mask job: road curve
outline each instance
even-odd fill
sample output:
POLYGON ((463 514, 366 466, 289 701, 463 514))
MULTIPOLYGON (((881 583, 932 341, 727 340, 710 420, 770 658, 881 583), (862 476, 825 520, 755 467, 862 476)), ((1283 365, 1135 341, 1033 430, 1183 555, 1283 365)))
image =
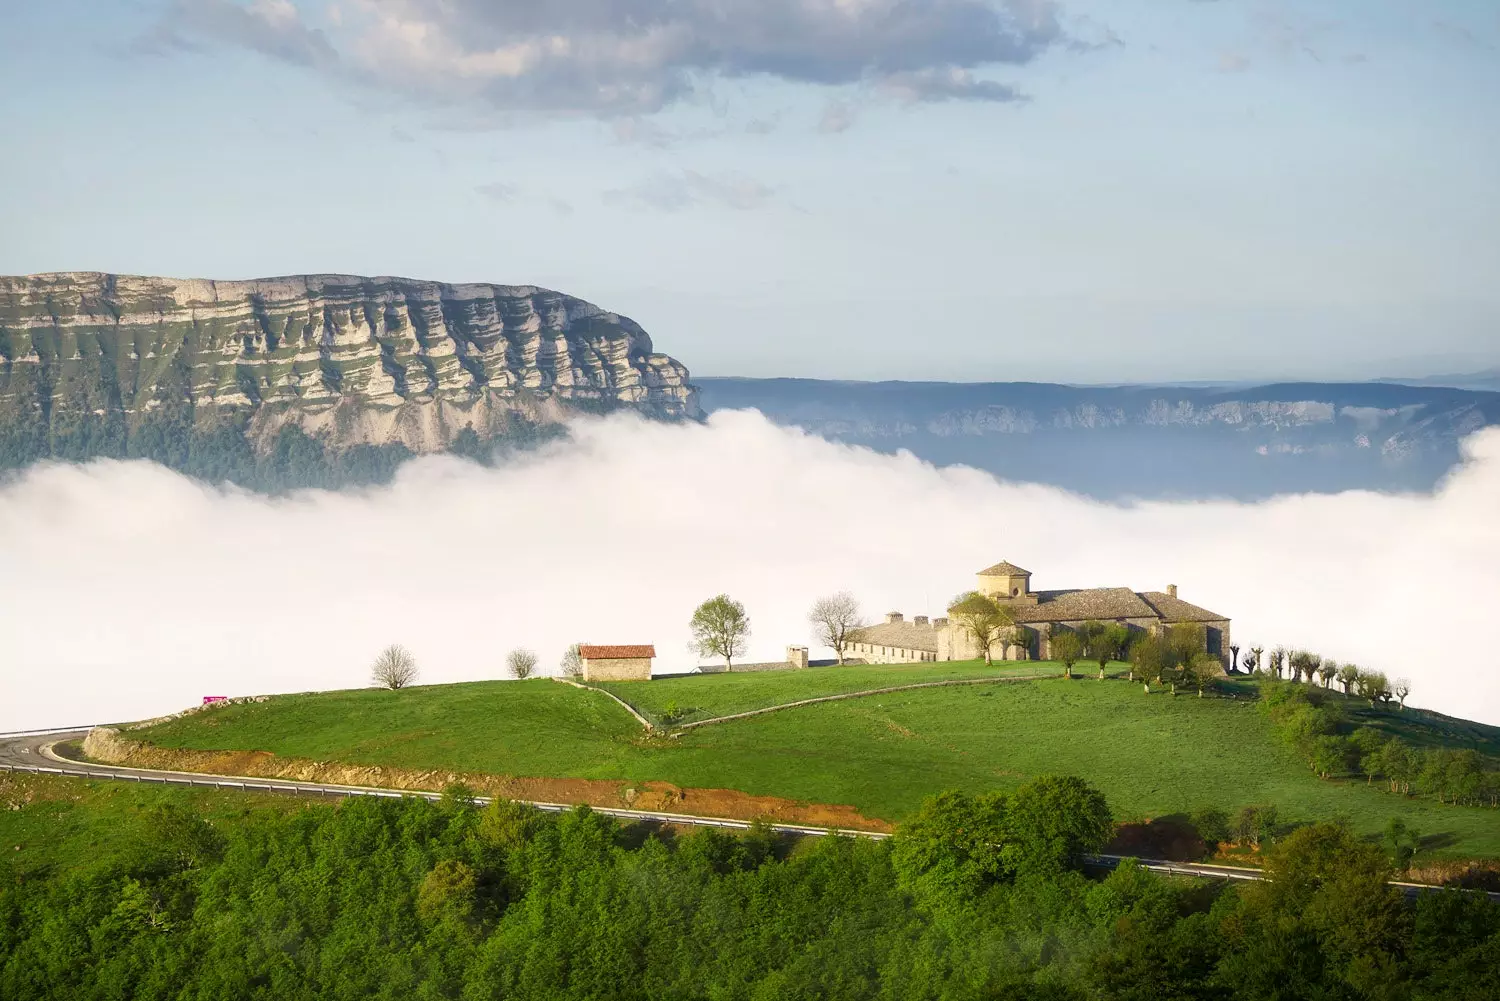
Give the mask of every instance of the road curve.
MULTIPOLYGON (((63 757, 56 752, 55 744, 84 739, 89 728, 60 731, 37 731, 19 734, 0 734, 0 772, 23 772, 190 787, 215 788, 322 797, 374 796, 384 798, 417 797, 433 801, 441 799, 440 793, 362 786, 340 785, 187 772, 165 771, 96 764, 63 757)), ((1136 859, 1142 867, 1162 874, 1239 881, 1260 881, 1267 878, 1261 869, 1147 859, 1136 859)), ((591 807, 594 812, 626 820, 746 830, 752 825, 744 820, 617 808, 591 807)), ((817 836, 842 835, 884 840, 890 834, 792 824, 770 824, 771 829, 781 833, 817 836)), ((1113 869, 1126 859, 1116 855, 1087 855, 1083 860, 1088 867, 1113 869)), ((1437 886, 1394 881, 1390 884, 1410 897, 1443 889, 1437 886)), ((576 807, 572 804, 525 801, 531 806, 547 812, 565 812, 576 807)), ((488 805, 490 797, 475 797, 480 804, 488 805)), ((1500 901, 1500 893, 1487 893, 1492 900, 1500 901)))

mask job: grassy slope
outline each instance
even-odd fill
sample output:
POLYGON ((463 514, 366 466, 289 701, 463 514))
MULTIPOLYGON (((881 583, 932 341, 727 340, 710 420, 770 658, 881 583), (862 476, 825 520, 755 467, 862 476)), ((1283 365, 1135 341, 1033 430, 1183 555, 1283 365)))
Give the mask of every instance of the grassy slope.
MULTIPOLYGON (((1396 814, 1431 838, 1431 850, 1453 855, 1500 856, 1500 812, 1397 798, 1360 782, 1322 782, 1274 738, 1269 723, 1250 701, 1143 694, 1139 685, 1079 678, 973 687, 927 689, 819 705, 688 731, 668 745, 641 743, 630 717, 602 697, 546 681, 473 683, 388 693, 370 691, 284 698, 187 717, 142 733, 162 745, 217 749, 257 749, 329 760, 516 774, 668 781, 684 787, 729 787, 750 793, 854 805, 867 815, 899 821, 929 793, 945 788, 980 789, 1011 786, 1042 772, 1070 772, 1101 786, 1121 819, 1157 817, 1210 804, 1230 809, 1249 804, 1275 804, 1291 821, 1346 816, 1361 832, 1376 833, 1396 814)), ((776 702, 808 697, 811 675, 799 674, 711 675, 627 687, 632 700, 653 709, 670 700, 731 712, 758 698, 776 702)), ((1450 720, 1450 735, 1490 744, 1500 731, 1450 720)), ((1413 730, 1423 718, 1412 713, 1380 715, 1381 722, 1413 730)), ((902 683, 908 670, 860 668, 902 683)), ((1415 739, 1440 731, 1423 727, 1415 739)))
POLYGON ((605 683, 596 686, 611 692, 654 721, 659 721, 666 705, 674 703, 684 714, 679 722, 688 722, 742 712, 760 707, 849 692, 936 681, 965 680, 1022 675, 1061 674, 1061 666, 1048 663, 1001 663, 987 667, 981 662, 932 664, 848 666, 800 671, 686 675, 656 679, 650 682, 605 683))

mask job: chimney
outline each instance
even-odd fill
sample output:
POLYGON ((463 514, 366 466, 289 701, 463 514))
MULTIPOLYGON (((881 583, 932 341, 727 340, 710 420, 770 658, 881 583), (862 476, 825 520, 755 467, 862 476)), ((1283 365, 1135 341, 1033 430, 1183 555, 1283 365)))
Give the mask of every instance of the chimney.
POLYGON ((932 626, 939 629, 948 627, 949 621, 947 617, 939 617, 932 619, 932 626))
POLYGON ((903 615, 899 612, 890 612, 886 614, 886 624, 893 624, 903 622, 903 615))
POLYGON ((1178 597, 1178 589, 1176 584, 1169 584, 1166 589, 1169 597, 1176 598, 1178 597))
POLYGON ((807 668, 809 665, 809 652, 807 647, 799 646, 789 646, 787 649, 787 661, 790 666, 794 668, 807 668))
POLYGON ((914 616, 913 623, 916 625, 925 627, 929 625, 929 618, 925 615, 914 616))

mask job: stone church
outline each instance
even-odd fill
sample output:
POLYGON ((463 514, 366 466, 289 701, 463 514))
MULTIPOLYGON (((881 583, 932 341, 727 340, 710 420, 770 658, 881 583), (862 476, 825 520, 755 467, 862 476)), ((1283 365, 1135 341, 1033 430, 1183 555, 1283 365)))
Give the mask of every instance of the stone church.
MULTIPOLYGON (((1059 629, 1076 629, 1089 620, 1123 624, 1133 631, 1159 632, 1180 622, 1203 625, 1209 651, 1228 664, 1230 637, 1230 619, 1179 598, 1175 584, 1162 591, 1136 592, 1124 587, 1032 591, 1030 572, 1005 561, 978 572, 976 590, 1011 608, 1019 625, 1026 627, 1017 636, 997 641, 990 650, 993 659, 1050 660, 1050 637, 1059 629)), ((973 660, 983 657, 975 638, 946 618, 915 617, 908 622, 900 612, 891 612, 882 623, 861 628, 845 653, 846 657, 872 663, 908 663, 973 660)))

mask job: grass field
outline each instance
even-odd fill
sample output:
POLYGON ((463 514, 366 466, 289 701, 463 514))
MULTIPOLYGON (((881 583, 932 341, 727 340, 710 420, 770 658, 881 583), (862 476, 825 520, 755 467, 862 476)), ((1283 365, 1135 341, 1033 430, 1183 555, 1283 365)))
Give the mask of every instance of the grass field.
POLYGON ((743 712, 766 706, 831 695, 903 685, 942 681, 1061 674, 1061 665, 1037 662, 1001 662, 988 667, 981 662, 898 665, 852 665, 801 671, 682 675, 655 679, 648 683, 606 683, 597 685, 627 702, 652 721, 659 723, 667 706, 675 704, 682 714, 678 722, 689 722, 743 712))
MULTIPOLYGON (((1346 818, 1360 831, 1374 835, 1395 815, 1421 831, 1433 855, 1500 857, 1500 812, 1396 797, 1362 781, 1319 781, 1299 758, 1275 739, 1268 720, 1254 707, 1254 684, 1238 682, 1239 699, 1143 694, 1140 685, 1084 677, 909 691, 803 707, 686 731, 674 740, 641 740, 639 724, 603 696, 543 680, 434 686, 397 692, 361 691, 281 698, 197 714, 139 732, 161 746, 249 750, 354 763, 512 774, 670 782, 682 787, 715 788, 854 806, 866 815, 898 822, 934 791, 1007 788, 1043 772, 1079 774, 1103 789, 1120 820, 1155 818, 1208 805, 1229 809, 1274 803, 1286 820, 1346 818)), ((643 709, 657 713, 669 700, 713 715, 829 693, 844 681, 856 688, 934 678, 915 668, 851 668, 843 680, 837 668, 795 673, 694 676, 615 688, 643 709)), ((1408 712, 1378 712, 1374 721, 1404 731, 1415 742, 1495 748, 1500 730, 1408 712)), ((945 667, 938 670, 982 673, 983 667, 945 667)))

